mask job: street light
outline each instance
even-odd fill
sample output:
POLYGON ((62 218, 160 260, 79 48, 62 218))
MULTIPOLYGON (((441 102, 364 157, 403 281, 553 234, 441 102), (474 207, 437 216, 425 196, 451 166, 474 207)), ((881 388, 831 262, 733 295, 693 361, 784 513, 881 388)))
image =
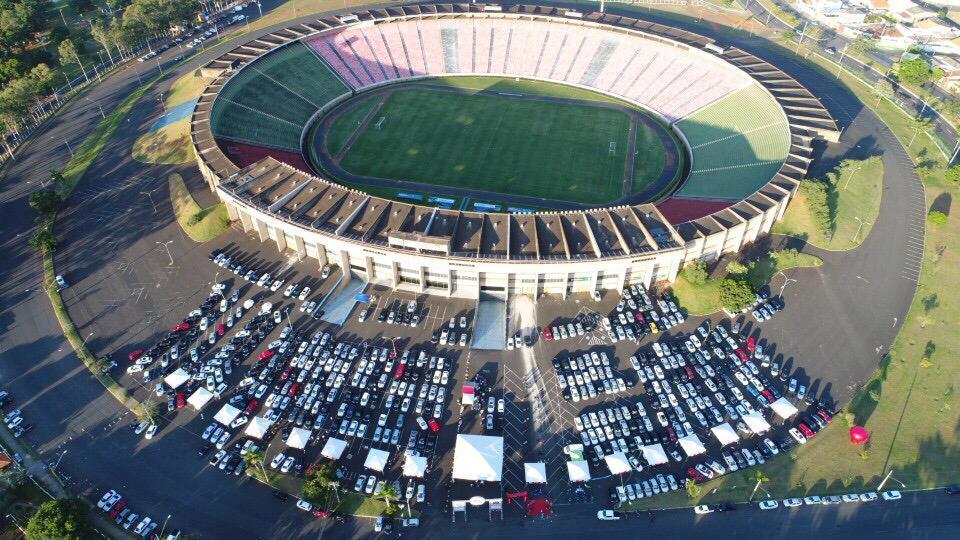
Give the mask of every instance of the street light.
POLYGON ((58 459, 56 463, 53 468, 54 470, 58 469, 60 461, 61 461, 63 457, 67 452, 69 450, 65 449, 61 454, 58 459))
MULTIPOLYGON (((69 143, 66 138, 62 139, 68 150, 71 156, 71 158, 74 157, 74 154, 71 147, 70 147, 69 143)), ((51 135, 50 139, 55 141, 57 139, 51 135)))
POLYGON ((173 240, 171 240, 164 242, 156 241, 156 244, 161 245, 163 245, 167 252, 168 256, 170 259, 169 267, 174 265, 174 261, 171 253, 169 249, 169 244, 173 242, 173 240))
POLYGON ((96 105, 98 108, 102 118, 105 119, 105 115, 103 110, 99 103, 86 96, 85 95, 84 99, 96 105))
POLYGON ((158 538, 162 539, 163 538, 163 533, 165 532, 165 528, 169 519, 170 519, 171 515, 169 513, 164 522, 159 535, 158 534, 158 538))

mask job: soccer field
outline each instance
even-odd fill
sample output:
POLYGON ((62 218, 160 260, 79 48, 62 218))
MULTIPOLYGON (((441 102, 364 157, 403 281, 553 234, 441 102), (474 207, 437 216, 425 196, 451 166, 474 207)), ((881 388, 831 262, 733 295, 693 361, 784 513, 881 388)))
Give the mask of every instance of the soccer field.
POLYGON ((349 173, 362 176, 391 179, 591 204, 609 203, 623 196, 631 118, 627 112, 590 102, 560 102, 521 96, 463 93, 427 88, 404 88, 391 93, 358 135, 341 160, 340 166, 349 173))

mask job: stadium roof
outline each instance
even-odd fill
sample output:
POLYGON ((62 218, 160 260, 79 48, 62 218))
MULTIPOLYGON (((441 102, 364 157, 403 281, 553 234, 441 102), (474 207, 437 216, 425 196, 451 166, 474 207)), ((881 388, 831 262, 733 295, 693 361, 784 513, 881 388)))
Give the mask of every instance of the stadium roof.
POLYGON ((385 468, 389 459, 389 452, 383 450, 372 448, 369 452, 364 464, 365 467, 375 471, 382 472, 385 468))
POLYGON ((799 410, 785 397, 781 397, 771 404, 771 408, 777 416, 785 420, 796 414, 799 410))
POLYGON ((261 439, 265 435, 272 423, 271 421, 263 417, 256 416, 253 417, 245 430, 245 434, 256 439, 261 439))
POLYGON ((241 410, 229 404, 225 404, 214 416, 214 420, 228 427, 240 414, 241 410))
POLYGON ((578 460, 576 461, 567 461, 566 464, 569 478, 571 482, 585 482, 591 479, 588 462, 584 460, 578 460))
POLYGON ((311 430, 295 427, 287 438, 286 444, 289 447, 303 450, 308 443, 311 435, 311 430))
POLYGON ((340 458, 347 447, 347 442, 333 437, 330 437, 326 442, 321 452, 321 455, 329 459, 336 460, 340 458))
POLYGON ((201 386, 187 399, 188 403, 196 410, 200 410, 213 398, 213 394, 201 386))
POLYGON ((729 423, 724 423, 711 428, 711 431, 720 443, 722 447, 735 443, 739 441, 739 437, 734 429, 730 425, 729 423))
POLYGON ((680 445, 684 452, 689 458, 707 452, 703 444, 697 435, 691 434, 680 439, 679 441, 680 445))
POLYGON ((454 453, 453 478, 458 480, 483 481, 501 481, 503 461, 503 438, 498 436, 458 434, 456 440, 454 453))

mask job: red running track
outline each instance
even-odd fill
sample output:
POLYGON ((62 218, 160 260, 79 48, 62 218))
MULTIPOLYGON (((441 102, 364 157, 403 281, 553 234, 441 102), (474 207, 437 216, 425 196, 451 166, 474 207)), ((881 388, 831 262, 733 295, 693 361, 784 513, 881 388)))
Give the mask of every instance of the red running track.
POLYGON ((309 174, 311 170, 300 153, 244 143, 223 139, 217 139, 217 143, 226 156, 239 167, 243 168, 265 157, 269 156, 309 174))
POLYGON ((693 199, 671 197, 655 205, 671 224, 676 225, 701 218, 728 207, 737 201, 721 200, 693 199))

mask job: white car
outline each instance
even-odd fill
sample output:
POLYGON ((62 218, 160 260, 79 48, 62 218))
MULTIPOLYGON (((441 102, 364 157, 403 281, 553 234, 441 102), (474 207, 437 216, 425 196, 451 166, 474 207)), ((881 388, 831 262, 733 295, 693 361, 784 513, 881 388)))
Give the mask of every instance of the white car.
POLYGON ((621 519, 620 515, 616 512, 612 510, 599 510, 597 513, 597 519, 605 521, 610 521, 617 520, 621 519))
POLYGON ((121 496, 114 490, 111 489, 103 495, 101 499, 98 501, 97 506, 102 510, 106 510, 108 506, 111 506, 120 500, 121 496))
POLYGON ((313 505, 309 502, 305 501, 299 498, 296 504, 297 508, 308 512, 312 511, 313 507, 313 505))
POLYGON ((283 453, 278 453, 273 459, 270 463, 270 468, 275 469, 281 465, 284 461, 285 457, 283 453))
POLYGON ((759 502, 759 508, 762 510, 766 510, 775 509, 779 507, 778 501, 774 500, 767 500, 759 502))
POLYGON ((892 491, 883 492, 881 495, 884 500, 889 501, 899 500, 902 498, 902 494, 898 491, 894 490, 892 491))
POLYGON ((877 501, 878 497, 877 493, 873 492, 864 493, 859 495, 860 500, 863 502, 870 502, 877 501))
POLYGON ((798 507, 803 505, 803 499, 797 498, 790 498, 782 500, 784 507, 798 507))
POLYGON ((151 424, 147 429, 145 433, 145 438, 148 439, 152 439, 153 437, 156 433, 159 427, 155 424, 151 424))
POLYGON ((698 514, 706 514, 711 513, 715 510, 709 506, 707 505, 699 505, 694 508, 695 513, 698 514))

